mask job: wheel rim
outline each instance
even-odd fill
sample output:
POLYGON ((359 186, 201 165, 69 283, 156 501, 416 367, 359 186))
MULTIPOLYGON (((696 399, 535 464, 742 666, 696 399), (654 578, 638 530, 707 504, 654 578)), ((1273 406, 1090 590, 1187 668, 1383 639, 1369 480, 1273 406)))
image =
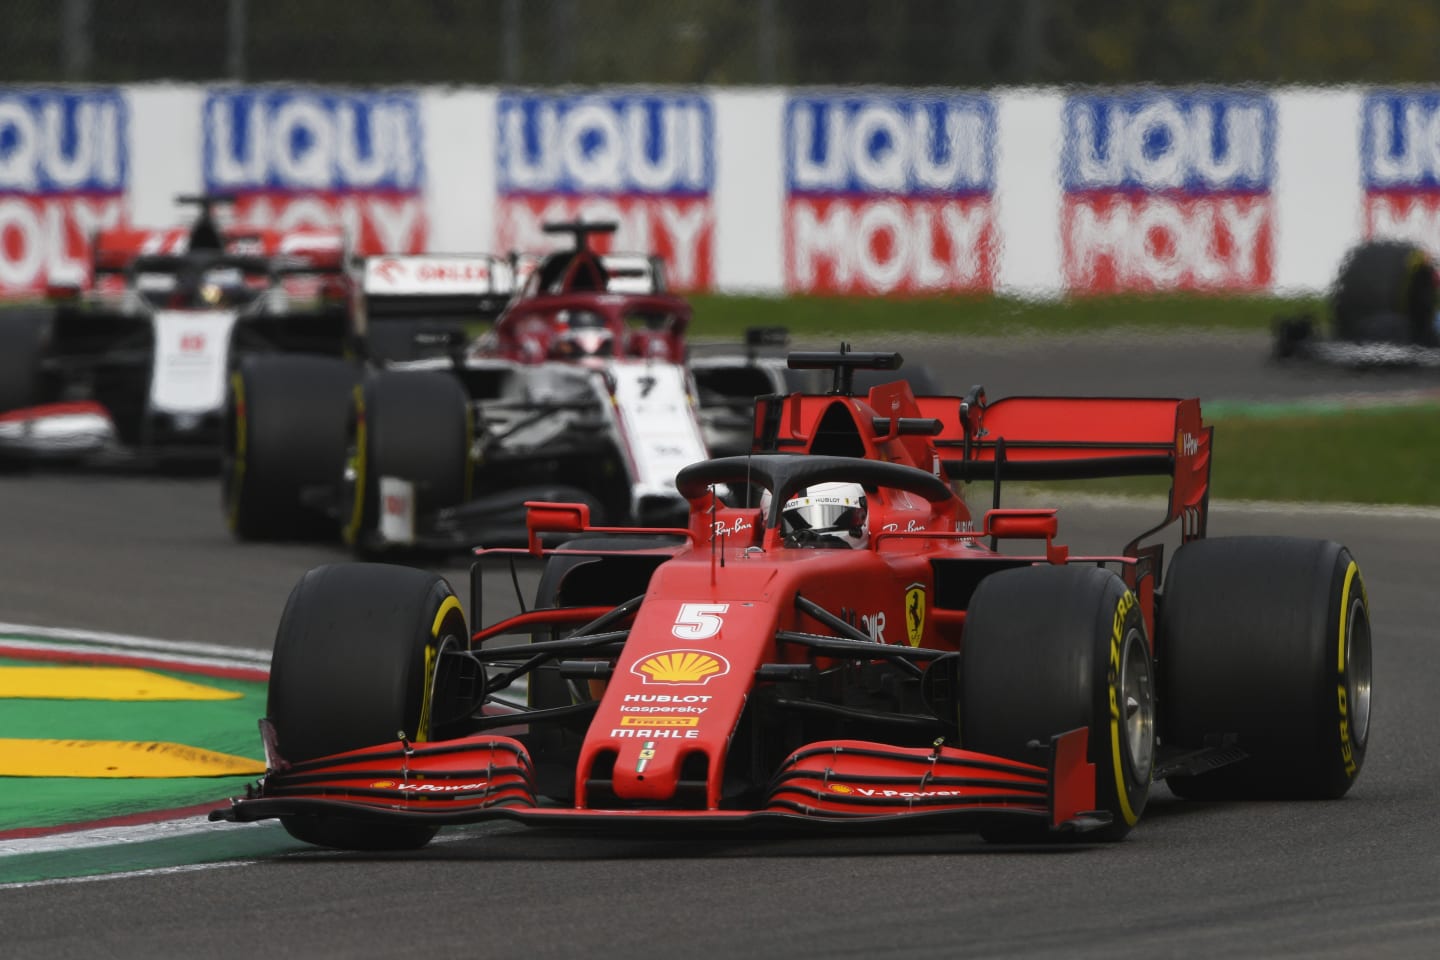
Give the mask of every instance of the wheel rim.
POLYGON ((1371 662, 1371 635, 1369 622, 1362 602, 1358 598, 1350 605, 1346 634, 1345 661, 1346 692, 1349 704, 1351 732, 1357 744, 1364 745, 1368 734, 1368 723, 1370 714, 1372 669, 1371 662))
POLYGON ((1155 699, 1152 673, 1143 635, 1137 628, 1132 628, 1125 638, 1119 686, 1122 709, 1123 738, 1126 746, 1126 757, 1136 781, 1148 781, 1153 765, 1155 746, 1155 699))

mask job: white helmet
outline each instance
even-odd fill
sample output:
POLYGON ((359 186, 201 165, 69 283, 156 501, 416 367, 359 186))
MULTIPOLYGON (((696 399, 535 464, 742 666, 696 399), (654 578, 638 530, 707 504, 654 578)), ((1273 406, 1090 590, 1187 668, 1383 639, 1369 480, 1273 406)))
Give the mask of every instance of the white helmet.
POLYGON ((826 482, 813 485, 791 497, 782 509, 781 522, 783 535, 803 545, 863 547, 868 543, 867 502, 863 486, 853 482, 826 482))

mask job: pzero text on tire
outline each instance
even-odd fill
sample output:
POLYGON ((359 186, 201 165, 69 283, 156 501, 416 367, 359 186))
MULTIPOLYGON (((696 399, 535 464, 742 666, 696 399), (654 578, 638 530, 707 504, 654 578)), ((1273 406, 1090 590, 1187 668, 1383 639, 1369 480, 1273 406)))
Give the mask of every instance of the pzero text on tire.
MULTIPOLYGON (((1095 765, 1097 809, 1111 813, 1110 826, 1080 835, 1085 839, 1118 840, 1128 833, 1144 811, 1155 757, 1156 693, 1150 647, 1137 598, 1114 573, 1095 566, 1040 565, 997 572, 980 581, 969 606, 961 649, 961 737, 964 748, 1032 763, 1045 762, 1029 745, 1078 728, 1089 729, 1089 761, 1095 765)), ((984 834, 989 839, 1036 839, 1011 831, 984 834)))
POLYGON ((1372 675, 1368 599, 1358 565, 1346 547, 1332 541, 1278 537, 1237 537, 1197 541, 1181 548, 1170 563, 1157 617, 1163 697, 1162 736, 1169 745, 1190 749, 1230 742, 1247 753, 1245 760, 1199 775, 1168 778, 1172 791, 1184 797, 1211 799, 1267 798, 1324 799, 1342 796, 1354 783, 1364 764, 1370 728, 1372 675))
MULTIPOLYGON (((460 604, 444 578, 418 569, 382 564, 337 564, 316 568, 305 574, 292 591, 278 627, 272 660, 267 709, 282 758, 293 763, 396 740, 401 732, 416 743, 431 740, 439 720, 434 701, 442 652, 468 646, 468 633, 460 604)), ((283 817, 282 822, 291 835, 306 842, 346 849, 412 849, 425 845, 436 832, 434 827, 366 822, 327 815, 283 817)))

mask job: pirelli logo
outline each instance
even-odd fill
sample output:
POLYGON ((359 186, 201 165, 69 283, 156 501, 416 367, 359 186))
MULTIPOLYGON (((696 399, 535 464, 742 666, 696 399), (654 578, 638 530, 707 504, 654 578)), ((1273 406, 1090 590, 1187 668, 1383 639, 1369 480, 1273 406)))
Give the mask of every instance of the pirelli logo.
POLYGON ((625 716, 621 718, 621 727, 664 728, 693 727, 698 726, 699 718, 691 716, 625 716))

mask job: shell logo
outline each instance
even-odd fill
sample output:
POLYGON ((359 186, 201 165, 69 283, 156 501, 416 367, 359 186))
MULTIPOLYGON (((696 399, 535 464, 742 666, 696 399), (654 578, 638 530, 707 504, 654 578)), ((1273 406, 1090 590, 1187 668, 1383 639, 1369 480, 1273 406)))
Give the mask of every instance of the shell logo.
POLYGON ((645 684, 663 684, 670 685, 707 684, 712 678, 725 675, 730 671, 730 665, 724 656, 704 651, 680 649, 664 651, 645 658, 630 668, 630 672, 640 677, 645 684))
POLYGON ((852 787, 842 784, 829 784, 828 789, 832 792, 838 794, 850 794, 854 792, 852 787))
POLYGON ((371 783, 369 787, 377 789, 392 789, 396 787, 396 782, 392 780, 380 780, 371 783))

